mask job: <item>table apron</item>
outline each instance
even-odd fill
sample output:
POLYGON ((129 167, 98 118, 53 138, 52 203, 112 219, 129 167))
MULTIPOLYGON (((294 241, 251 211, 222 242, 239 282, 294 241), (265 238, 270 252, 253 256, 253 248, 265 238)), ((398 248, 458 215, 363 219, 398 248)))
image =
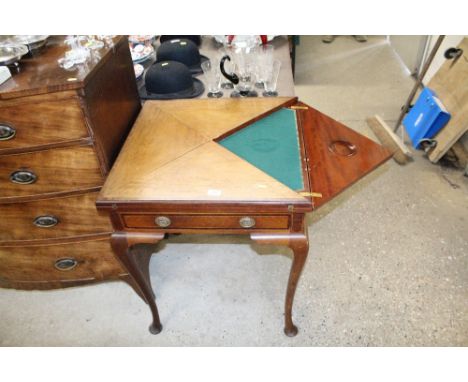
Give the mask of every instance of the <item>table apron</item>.
POLYGON ((160 212, 143 213, 129 212, 118 212, 114 211, 110 214, 115 231, 138 232, 171 233, 228 234, 240 234, 277 232, 303 232, 304 228, 304 213, 276 214, 240 213, 236 214, 231 213, 207 214, 181 213, 180 214, 160 212))

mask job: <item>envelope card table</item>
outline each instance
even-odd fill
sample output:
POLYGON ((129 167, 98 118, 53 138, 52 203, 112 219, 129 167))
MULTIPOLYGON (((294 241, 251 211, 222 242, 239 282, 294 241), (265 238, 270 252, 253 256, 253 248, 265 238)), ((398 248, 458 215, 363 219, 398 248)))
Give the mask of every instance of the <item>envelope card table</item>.
POLYGON ((155 244, 171 233, 212 234, 248 234, 254 242, 288 246, 293 251, 293 260, 286 292, 284 332, 289 336, 297 335, 297 329, 292 320, 292 306, 297 283, 308 254, 309 247, 305 215, 325 203, 341 191, 388 159, 391 155, 386 149, 294 98, 274 98, 240 99, 153 101, 146 102, 96 201, 98 209, 108 211, 115 231, 111 239, 113 250, 137 285, 141 296, 149 305, 153 318, 149 331, 155 335, 162 329, 149 275, 150 249, 136 244, 155 244))

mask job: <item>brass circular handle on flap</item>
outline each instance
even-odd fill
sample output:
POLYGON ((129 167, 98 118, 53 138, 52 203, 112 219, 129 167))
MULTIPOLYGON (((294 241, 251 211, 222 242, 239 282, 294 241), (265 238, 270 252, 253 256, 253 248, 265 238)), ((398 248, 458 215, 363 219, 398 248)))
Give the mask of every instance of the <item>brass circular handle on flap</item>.
POLYGON ((169 217, 163 216, 159 216, 155 218, 155 224, 160 227, 162 228, 166 228, 166 227, 170 226, 171 222, 171 220, 169 217))
POLYGON ((77 266, 78 262, 78 261, 72 258, 63 258, 57 260, 54 265, 55 268, 60 271, 69 271, 73 269, 77 266))
POLYGON ((38 216, 34 219, 33 224, 38 227, 43 228, 48 228, 56 226, 59 222, 59 220, 56 216, 50 215, 41 215, 43 216, 38 216))
POLYGON ((250 228, 254 227, 256 223, 254 218, 247 216, 246 216, 239 219, 239 223, 242 228, 250 228))
POLYGON ((357 153, 357 149, 356 145, 344 140, 338 140, 331 142, 328 146, 329 151, 330 151, 335 154, 348 157, 355 155, 357 153))
POLYGON ((19 170, 12 173, 11 173, 10 177, 10 181, 14 183, 21 184, 25 185, 34 183, 37 179, 37 175, 34 172, 25 170, 19 170))
POLYGON ((9 125, 2 123, 0 123, 0 141, 4 141, 12 139, 16 134, 16 129, 13 127, 9 125))

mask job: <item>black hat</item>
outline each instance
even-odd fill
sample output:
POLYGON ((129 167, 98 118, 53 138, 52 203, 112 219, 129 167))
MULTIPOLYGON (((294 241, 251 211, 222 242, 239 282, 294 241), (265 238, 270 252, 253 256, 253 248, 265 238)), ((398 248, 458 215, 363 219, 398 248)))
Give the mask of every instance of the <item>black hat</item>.
POLYGON ((168 99, 194 98, 200 95, 204 92, 204 85, 200 80, 193 78, 187 66, 179 62, 173 61, 165 61, 155 63, 146 71, 144 85, 139 90, 140 97, 143 99, 157 99, 161 100, 168 99))
POLYGON ((183 63, 189 68, 191 73, 196 75, 202 73, 201 62, 209 59, 207 57, 200 55, 198 48, 192 41, 185 39, 174 39, 162 43, 158 49, 156 54, 157 62, 164 61, 177 61, 183 63))
POLYGON ((199 35, 161 35, 160 38, 160 42, 163 43, 163 42, 175 39, 187 39, 192 41, 195 45, 200 46, 201 42, 201 36, 199 35))

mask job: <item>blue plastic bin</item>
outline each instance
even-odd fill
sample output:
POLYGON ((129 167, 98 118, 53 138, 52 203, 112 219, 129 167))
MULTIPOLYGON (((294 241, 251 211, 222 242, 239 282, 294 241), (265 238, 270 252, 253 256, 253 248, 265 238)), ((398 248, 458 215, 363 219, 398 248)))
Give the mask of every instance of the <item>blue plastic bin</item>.
POLYGON ((448 122, 450 120, 451 116, 433 91, 426 87, 421 93, 417 101, 403 120, 403 124, 410 138, 414 148, 419 148, 420 142, 423 139, 434 137, 448 122))

